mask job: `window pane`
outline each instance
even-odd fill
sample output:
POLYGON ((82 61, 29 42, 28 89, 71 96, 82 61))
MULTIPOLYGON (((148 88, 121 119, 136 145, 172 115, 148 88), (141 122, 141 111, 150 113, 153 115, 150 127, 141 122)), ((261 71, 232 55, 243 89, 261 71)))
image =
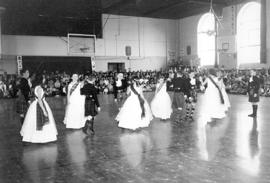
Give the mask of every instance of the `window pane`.
POLYGON ((260 15, 261 7, 259 3, 255 2, 251 2, 249 3, 248 3, 240 10, 237 21, 238 22, 237 27, 237 54, 238 62, 239 64, 248 63, 259 63, 260 61, 260 41, 261 43, 260 36, 260 15))
POLYGON ((213 34, 208 34, 214 31, 215 23, 214 15, 210 13, 206 13, 208 14, 203 15, 200 20, 198 24, 197 34, 198 46, 198 56, 200 59, 201 64, 202 66, 209 65, 214 65, 215 61, 215 35, 213 34))

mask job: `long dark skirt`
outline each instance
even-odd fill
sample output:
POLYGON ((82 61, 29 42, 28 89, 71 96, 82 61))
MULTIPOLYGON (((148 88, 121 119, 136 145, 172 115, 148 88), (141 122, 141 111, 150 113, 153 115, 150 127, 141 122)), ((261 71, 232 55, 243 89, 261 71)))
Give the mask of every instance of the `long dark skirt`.
POLYGON ((95 101, 93 100, 86 100, 85 103, 85 116, 96 116, 98 113, 96 108, 95 101))

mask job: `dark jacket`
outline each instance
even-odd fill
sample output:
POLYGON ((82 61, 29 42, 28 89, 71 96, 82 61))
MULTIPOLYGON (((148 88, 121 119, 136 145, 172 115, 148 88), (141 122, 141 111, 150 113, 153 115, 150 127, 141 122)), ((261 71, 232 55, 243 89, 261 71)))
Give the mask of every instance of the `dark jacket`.
POLYGON ((259 102, 259 95, 260 85, 261 83, 259 78, 255 76, 253 76, 253 81, 250 82, 249 80, 248 84, 248 88, 249 102, 259 102))
POLYGON ((261 83, 259 78, 255 76, 253 76, 253 80, 251 83, 249 80, 248 85, 248 92, 252 92, 258 94, 259 94, 260 84, 261 83))
POLYGON ((188 96, 186 97, 190 97, 191 95, 192 86, 190 82, 192 80, 189 78, 184 78, 185 81, 184 94, 188 96))
POLYGON ((186 82, 184 78, 185 77, 178 77, 174 79, 173 80, 173 86, 174 92, 181 92, 185 94, 186 92, 186 82))
POLYGON ((29 84, 28 85, 28 80, 25 78, 21 78, 19 88, 21 92, 21 93, 24 97, 24 98, 27 103, 30 99, 30 94, 31 90, 29 84))
POLYGON ((114 98, 117 98, 117 94, 119 90, 125 91, 128 86, 127 81, 124 79, 122 79, 121 82, 122 82, 122 86, 118 87, 116 85, 116 81, 118 80, 114 80, 113 84, 113 88, 114 98))
POLYGON ((97 107, 101 107, 100 106, 97 96, 98 91, 94 85, 90 83, 88 83, 84 85, 83 88, 82 87, 80 91, 81 95, 85 95, 86 97, 85 101, 86 99, 86 101, 90 100, 94 102, 97 107))

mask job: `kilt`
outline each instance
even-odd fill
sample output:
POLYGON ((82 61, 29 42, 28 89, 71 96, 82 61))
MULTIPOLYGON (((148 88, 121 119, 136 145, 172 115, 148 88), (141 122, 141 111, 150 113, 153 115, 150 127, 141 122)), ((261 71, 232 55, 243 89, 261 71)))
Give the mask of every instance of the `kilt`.
POLYGON ((91 99, 89 100, 85 100, 85 116, 90 116, 88 115, 92 116, 96 116, 98 113, 96 109, 96 107, 95 100, 91 99))
POLYGON ((184 93, 180 92, 174 92, 173 99, 173 103, 172 103, 175 108, 184 108, 185 102, 184 93))
POLYGON ((23 99, 18 98, 16 102, 16 112, 19 114, 25 114, 27 111, 29 106, 27 102, 23 99))
POLYGON ((251 89, 249 92, 249 102, 254 103, 259 102, 259 92, 254 92, 254 89, 251 89), (255 96, 253 95, 258 94, 255 96))

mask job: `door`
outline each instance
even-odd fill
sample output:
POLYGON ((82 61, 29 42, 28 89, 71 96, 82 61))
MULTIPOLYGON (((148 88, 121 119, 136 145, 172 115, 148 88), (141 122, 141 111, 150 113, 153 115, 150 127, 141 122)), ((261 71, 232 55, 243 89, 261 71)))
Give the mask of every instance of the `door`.
POLYGON ((125 63, 108 63, 108 71, 117 72, 124 72, 125 70, 125 63))

